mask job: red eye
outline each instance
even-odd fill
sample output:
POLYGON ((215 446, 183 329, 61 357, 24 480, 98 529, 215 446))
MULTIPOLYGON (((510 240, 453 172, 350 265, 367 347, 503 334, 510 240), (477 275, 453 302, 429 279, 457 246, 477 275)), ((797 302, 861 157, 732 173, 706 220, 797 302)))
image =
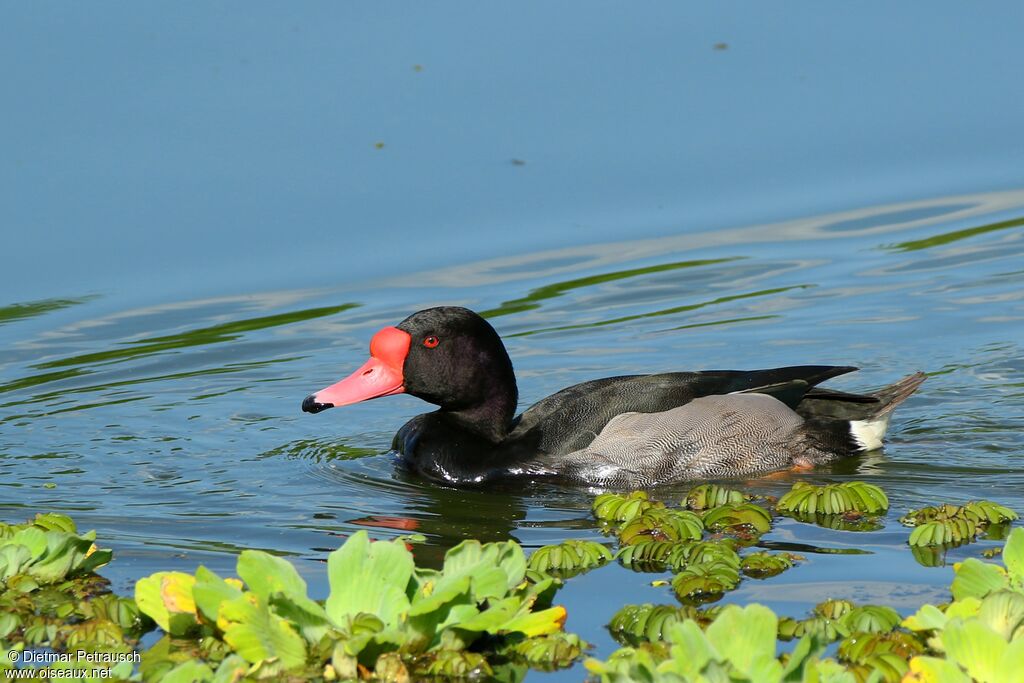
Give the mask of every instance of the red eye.
POLYGON ((432 335, 427 337, 423 341, 423 345, 428 348, 433 348, 437 347, 439 343, 439 339, 435 336, 432 335))

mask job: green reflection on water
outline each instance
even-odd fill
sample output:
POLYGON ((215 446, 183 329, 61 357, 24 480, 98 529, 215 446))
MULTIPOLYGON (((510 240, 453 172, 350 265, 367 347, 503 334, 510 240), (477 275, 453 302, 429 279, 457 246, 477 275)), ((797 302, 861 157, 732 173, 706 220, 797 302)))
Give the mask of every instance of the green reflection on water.
MULTIPOLYGON (((212 375, 229 374, 268 366, 273 364, 294 361, 302 356, 235 363, 220 367, 216 367, 108 382, 39 394, 30 399, 0 404, 0 407, 4 407, 41 402, 72 394, 93 392, 116 388, 169 380, 175 380, 212 375)), ((6 385, 0 385, 0 393, 13 390, 20 387, 14 385, 25 382, 23 380, 6 385)), ((72 376, 89 373, 71 372, 66 374, 72 376)), ((63 373, 48 373, 48 375, 40 375, 35 377, 43 377, 63 373)), ((205 397, 195 396, 194 401, 205 397)), ((43 382, 37 381, 31 384, 38 384, 43 382)))
POLYGON ((155 354, 167 350, 236 340, 245 332, 264 329, 333 315, 360 306, 355 303, 347 303, 342 305, 309 309, 247 319, 239 320, 171 335, 150 338, 131 342, 132 346, 70 357, 38 364, 32 367, 44 369, 120 360, 155 354))
POLYGON ((480 313, 483 317, 497 317, 539 308, 540 301, 558 297, 571 290, 643 275, 687 268, 719 264, 739 260, 745 257, 725 257, 727 258, 692 260, 655 265, 646 267, 609 272, 547 285, 532 290, 527 296, 503 302, 500 306, 480 313))
POLYGON ((84 303, 96 298, 95 295, 77 298, 63 299, 48 299, 31 302, 0 306, 0 325, 26 318, 34 317, 84 303))
MULTIPOLYGON (((546 332, 591 328, 617 324, 635 320, 662 316, 699 309, 709 306, 745 299, 772 295, 789 291, 809 288, 814 285, 803 284, 760 290, 739 294, 720 297, 707 301, 610 319, 586 323, 545 328, 508 335, 510 337, 526 336, 546 332)), ((717 324, 726 324, 733 321, 726 320, 717 322, 717 324)), ((741 318, 734 321, 746 320, 741 318)))
POLYGON ((938 234, 924 239, 902 242, 887 247, 888 249, 902 251, 915 251, 943 245, 982 234, 1017 227, 1024 225, 1024 217, 985 225, 938 234))
MULTIPOLYGON (((4 384, 0 384, 0 394, 47 383, 76 377, 91 374, 91 371, 79 368, 60 371, 36 374, 16 380, 4 384)), ((4 407, 14 404, 4 404, 4 407)))

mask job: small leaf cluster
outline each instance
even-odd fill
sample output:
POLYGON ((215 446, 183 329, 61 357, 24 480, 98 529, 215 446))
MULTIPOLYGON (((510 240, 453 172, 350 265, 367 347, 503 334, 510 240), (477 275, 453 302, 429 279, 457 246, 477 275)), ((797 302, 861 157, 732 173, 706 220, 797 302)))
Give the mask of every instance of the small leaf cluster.
POLYGON ((753 497, 738 490, 725 487, 715 484, 703 484, 692 488, 683 499, 684 506, 690 510, 701 511, 728 504, 739 505, 749 500, 753 497))
POLYGON ((861 482, 849 482, 816 486, 800 481, 778 500, 775 508, 780 512, 807 513, 812 514, 819 511, 829 514, 836 514, 854 511, 866 513, 886 512, 889 506, 888 498, 882 489, 874 485, 861 482))
POLYGON ((573 576, 603 565, 613 559, 612 553, 605 545, 592 541, 569 539, 561 543, 543 546, 532 553, 528 560, 528 569, 564 578, 573 576))
POLYGON ((608 625, 609 632, 618 642, 628 645, 636 646, 646 642, 655 642, 665 640, 670 627, 687 619, 697 621, 703 628, 718 614, 720 608, 700 609, 690 605, 677 606, 646 603, 639 605, 626 605, 614 614, 608 625))
POLYGON ((108 550, 98 550, 94 544, 95 532, 78 535, 73 521, 67 516, 51 513, 37 516, 32 522, 19 525, 0 524, 0 587, 25 593, 29 593, 43 586, 90 573, 95 569, 109 562, 112 553, 108 550))
POLYGON ((1018 519, 1017 513, 1006 507, 991 501, 982 500, 969 502, 961 506, 946 504, 912 510, 900 518, 901 523, 914 528, 909 539, 909 545, 916 547, 941 546, 955 546, 972 541, 983 530, 1018 519))

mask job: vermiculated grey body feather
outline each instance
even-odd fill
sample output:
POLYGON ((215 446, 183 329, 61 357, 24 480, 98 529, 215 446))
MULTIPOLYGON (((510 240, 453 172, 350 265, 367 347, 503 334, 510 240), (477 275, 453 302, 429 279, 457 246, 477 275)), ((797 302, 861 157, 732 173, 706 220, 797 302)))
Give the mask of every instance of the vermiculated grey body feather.
POLYGON ((612 419, 589 446, 561 458, 557 468, 562 476, 617 486, 638 487, 694 479, 740 476, 781 469, 802 461, 822 462, 829 455, 815 448, 802 433, 803 419, 779 400, 764 394, 733 394, 702 397, 676 408, 658 413, 624 413, 612 419))
MULTIPOLYGON (((674 409, 652 413, 623 413, 612 419, 588 446, 568 454, 547 465, 564 478, 615 487, 644 487, 681 481, 746 476, 797 466, 813 466, 829 462, 862 450, 855 434, 851 436, 851 421, 830 415, 800 414, 772 395, 757 393, 735 393, 700 397, 674 409)), ((890 413, 925 380, 923 373, 916 373, 871 395, 876 402, 866 405, 855 394, 849 412, 870 424, 879 420, 883 434, 890 413)))

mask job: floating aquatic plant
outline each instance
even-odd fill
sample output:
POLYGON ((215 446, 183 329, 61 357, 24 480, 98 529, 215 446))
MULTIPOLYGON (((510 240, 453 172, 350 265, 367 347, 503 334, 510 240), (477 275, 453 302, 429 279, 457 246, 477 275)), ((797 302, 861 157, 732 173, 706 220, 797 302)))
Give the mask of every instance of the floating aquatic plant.
POLYGON ((613 493, 602 494, 597 496, 592 505, 592 512, 598 520, 611 523, 619 523, 628 522, 650 509, 658 507, 664 507, 663 503, 649 500, 647 494, 642 491, 634 491, 625 496, 613 493))
POLYGON ((704 526, 699 516, 692 512, 684 510, 661 508, 651 508, 622 525, 618 535, 620 543, 626 545, 649 540, 677 541, 698 540, 702 537, 704 526))
POLYGON ((80 650, 90 653, 106 653, 108 659, 98 666, 110 670, 110 677, 126 677, 131 674, 133 662, 125 660, 143 633, 151 628, 151 623, 141 615, 133 600, 116 596, 109 592, 109 583, 93 572, 111 559, 111 551, 96 549, 94 532, 79 534, 73 521, 65 515, 51 513, 36 516, 31 522, 15 525, 0 523, 0 668, 13 661, 7 651, 29 648, 49 648, 57 651, 80 650))
POLYGON ((901 523, 914 528, 908 541, 911 546, 921 547, 932 546, 953 546, 972 541, 981 531, 1018 519, 1017 513, 1006 507, 991 501, 970 501, 962 506, 946 504, 912 510, 900 518, 901 523))
POLYGON ((837 631, 844 636, 860 633, 889 633, 900 624, 901 618, 897 611, 889 606, 869 605, 861 605, 848 610, 840 618, 837 624, 837 631))
POLYGON ((562 632, 556 632, 546 635, 523 639, 507 648, 504 652, 516 659, 521 660, 534 668, 542 670, 551 670, 564 667, 576 661, 587 647, 587 643, 574 634, 562 632))
POLYGON ((777 575, 794 566, 797 556, 787 553, 777 553, 755 552, 742 557, 741 570, 743 574, 755 578, 766 578, 777 575))
POLYGON ((899 617, 892 628, 882 631, 855 631, 842 640, 839 644, 837 652, 841 660, 856 664, 868 664, 873 657, 889 654, 895 655, 904 662, 903 671, 907 668, 905 662, 915 655, 923 654, 926 650, 925 645, 912 634, 905 632, 893 632, 892 629, 899 625, 899 617))
POLYGON ((842 634, 839 629, 839 621, 854 609, 854 605, 850 601, 839 599, 830 599, 817 604, 813 609, 811 617, 799 620, 788 617, 784 617, 779 620, 779 637, 785 640, 813 635, 819 640, 825 642, 830 642, 838 639, 842 634))
POLYGON ((609 632, 619 642, 631 645, 638 645, 645 642, 663 640, 672 625, 688 619, 696 621, 703 627, 712 621, 720 612, 720 608, 699 609, 691 605, 676 606, 668 605, 655 605, 648 603, 639 605, 626 605, 614 614, 608 625, 609 632))
POLYGON ((664 645, 653 644, 619 650, 606 660, 588 659, 585 665, 590 672, 606 682, 647 681, 676 681, 733 680, 779 683, 784 680, 833 680, 825 678, 811 678, 808 674, 822 671, 818 662, 820 650, 811 638, 804 640, 795 648, 784 663, 777 658, 777 619, 772 611, 761 605, 753 604, 745 607, 730 605, 724 608, 704 631, 694 620, 687 620, 668 626, 664 645))
POLYGON ((721 562, 738 569, 740 565, 740 559, 733 547, 733 543, 729 538, 717 541, 691 541, 687 542, 645 541, 622 547, 616 557, 622 565, 637 571, 678 571, 692 564, 712 562, 721 562))
POLYGON ((685 602, 708 602, 720 599, 724 593, 736 588, 740 581, 740 577, 737 568, 724 562, 707 562, 691 564, 674 576, 671 582, 673 590, 678 598, 685 602))
MULTIPOLYGON (((572 665, 587 646, 578 636, 564 631, 565 610, 551 604, 561 576, 606 563, 613 555, 604 545, 587 541, 569 541, 540 549, 527 559, 518 544, 466 542, 448 551, 440 571, 417 567, 402 540, 372 543, 362 531, 328 557, 329 596, 323 603, 307 598, 305 581, 287 560, 248 550, 238 556, 237 578, 223 578, 201 567, 193 574, 163 571, 137 581, 135 600, 110 594, 106 581, 91 571, 110 559, 64 515, 41 515, 27 525, 0 525, 0 669, 11 668, 7 651, 32 648, 127 653, 138 647, 139 636, 157 624, 168 634, 146 649, 137 668, 129 661, 113 667, 109 677, 147 681, 325 680, 522 679, 528 667, 546 670, 572 665)), ((951 603, 925 606, 902 621, 893 608, 832 599, 819 604, 806 619, 780 618, 760 605, 698 608, 693 604, 717 599, 740 582, 740 573, 762 577, 792 563, 793 555, 758 552, 738 555, 742 541, 730 537, 701 540, 704 524, 693 512, 668 508, 639 494, 607 494, 601 510, 629 518, 616 522, 622 542, 615 556, 626 568, 675 572, 671 586, 684 605, 629 605, 616 612, 608 627, 614 638, 628 645, 603 660, 589 659, 586 667, 601 680, 892 681, 1011 681, 1024 667, 1024 529, 1009 529, 1014 512, 987 501, 911 511, 902 521, 918 526, 964 519, 989 536, 1008 534, 999 565, 972 558, 954 566, 951 603), (786 655, 778 656, 778 640, 801 639, 786 655), (837 640, 836 660, 826 657, 825 644, 837 640)), ((706 525, 733 533, 734 526, 724 522, 751 504, 707 489, 703 500, 722 503, 704 511, 706 525)), ((911 546, 915 552, 940 553, 949 545, 911 546)), ((816 510, 814 515, 851 515, 816 510)))
POLYGON ((613 558, 612 553, 605 545, 591 541, 570 539, 558 544, 548 545, 539 548, 530 555, 528 562, 529 569, 540 572, 545 572, 564 577, 571 576, 605 564, 613 558))
POLYGON ((701 516, 705 527, 712 531, 722 531, 737 532, 758 535, 768 532, 771 528, 772 517, 770 512, 764 508, 753 503, 723 503, 707 511, 701 516))
POLYGON ((724 487, 714 484, 703 484, 690 489, 682 503, 690 510, 701 511, 727 504, 738 505, 750 500, 750 496, 738 490, 724 487))
POLYGON ((165 571, 138 581, 135 594, 140 608, 172 635, 206 635, 218 639, 252 668, 274 666, 285 672, 322 670, 329 655, 335 676, 367 669, 387 679, 422 676, 456 676, 492 671, 486 652, 504 650, 532 663, 546 651, 554 657, 546 664, 563 665, 578 657, 583 641, 551 639, 530 644, 532 638, 561 634, 566 615, 563 608, 549 606, 555 580, 542 574, 536 582, 527 579, 527 560, 521 548, 513 542, 484 544, 469 540, 448 551, 441 571, 415 567, 411 554, 400 541, 371 543, 365 532, 358 532, 328 558, 329 595, 323 605, 306 597, 306 584, 289 562, 263 552, 245 551, 239 557, 237 569, 241 581, 222 578, 202 567, 193 575, 165 571), (481 651, 479 643, 489 644, 481 651))
POLYGON ((818 513, 830 515, 854 512, 873 514, 886 512, 889 507, 888 499, 882 488, 862 482, 850 482, 820 486, 815 486, 799 481, 792 489, 781 497, 776 504, 776 510, 781 513, 789 513, 795 516, 812 516, 818 513))

